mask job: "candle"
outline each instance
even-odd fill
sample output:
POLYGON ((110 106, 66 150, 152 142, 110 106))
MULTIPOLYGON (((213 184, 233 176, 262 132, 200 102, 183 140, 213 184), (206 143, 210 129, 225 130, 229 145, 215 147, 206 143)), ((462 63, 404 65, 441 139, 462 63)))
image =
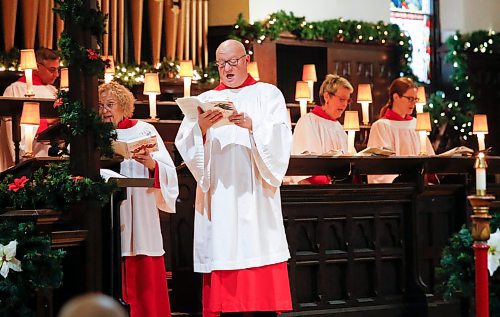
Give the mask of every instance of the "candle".
POLYGON ((480 152, 477 157, 474 165, 476 172, 476 195, 478 195, 482 196, 486 195, 486 171, 487 165, 484 153, 480 152))
POLYGON ((354 145, 355 137, 355 131, 359 131, 359 124, 358 111, 345 111, 343 128, 348 134, 348 155, 354 155, 356 152, 354 145))
POLYGON ((149 96, 149 100, 150 116, 151 119, 157 119, 156 116, 157 115, 156 108, 156 95, 161 93, 159 81, 158 73, 146 73, 145 75, 144 86, 144 91, 143 93, 149 96))
POLYGON ((369 84, 358 84, 357 99, 358 103, 360 103, 362 107, 362 121, 364 125, 368 125, 369 123, 369 105, 372 101, 373 100, 371 90, 371 85, 369 84))
POLYGON ((193 66, 193 62, 190 60, 186 60, 182 61, 179 61, 180 68, 179 69, 179 76, 183 78, 184 82, 184 97, 189 97, 190 95, 190 90, 192 78, 194 74, 193 66))
POLYGON ((299 101, 301 117, 307 114, 307 102, 310 98, 311 97, 310 92, 308 85, 308 83, 304 81, 298 81, 296 82, 296 86, 295 97, 296 101, 299 101))
POLYGON ((426 155, 427 153, 426 149, 427 147, 426 141, 427 137, 426 131, 417 131, 419 132, 420 144, 420 155, 426 155))

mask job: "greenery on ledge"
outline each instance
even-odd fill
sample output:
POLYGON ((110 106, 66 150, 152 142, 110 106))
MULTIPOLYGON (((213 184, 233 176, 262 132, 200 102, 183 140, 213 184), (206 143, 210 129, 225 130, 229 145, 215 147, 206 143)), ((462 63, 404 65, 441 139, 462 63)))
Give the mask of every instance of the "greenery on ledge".
POLYGON ((63 163, 51 163, 45 168, 40 168, 34 172, 31 178, 23 177, 14 179, 13 175, 7 175, 0 183, 0 210, 11 209, 34 209, 47 208, 62 211, 68 211, 72 204, 87 199, 94 199, 103 205, 109 201, 110 195, 115 188, 115 183, 96 182, 88 178, 71 174, 68 161, 63 163))
POLYGON ((330 20, 311 22, 306 21, 305 17, 296 17, 292 12, 288 13, 282 10, 271 14, 265 20, 252 23, 247 22, 240 13, 230 37, 238 40, 245 44, 250 51, 255 43, 260 43, 266 39, 275 40, 283 33, 290 33, 300 40, 322 40, 328 42, 336 42, 343 43, 394 46, 399 57, 401 72, 401 76, 415 77, 409 65, 411 61, 412 45, 410 37, 395 24, 388 24, 381 21, 376 23, 353 20, 334 19, 330 20))
MULTIPOLYGON (((443 281, 439 288, 445 299, 456 298, 461 298, 467 300, 475 295, 475 278, 474 255, 472 247, 473 240, 471 235, 470 228, 463 226, 461 230, 453 235, 449 240, 449 244, 444 248, 439 267, 436 272, 439 279, 443 281)), ((497 269, 493 275, 489 277, 489 288, 490 316, 495 317, 500 317, 500 269, 497 269)), ((491 221, 491 232, 494 233, 500 226, 500 214, 495 213, 491 221)))
POLYGON ((61 285, 63 276, 62 267, 62 262, 65 252, 61 250, 52 249, 49 236, 41 235, 36 231, 34 223, 18 223, 10 221, 2 221, 0 224, 0 248, 2 248, 3 257, 2 266, 17 262, 18 266, 21 271, 11 268, 8 272, 8 276, 0 276, 0 316, 34 316, 36 309, 36 292, 45 289, 56 288, 61 285), (12 254, 5 254, 5 249, 9 244, 14 245, 18 243, 14 250, 14 259, 8 259, 12 254))

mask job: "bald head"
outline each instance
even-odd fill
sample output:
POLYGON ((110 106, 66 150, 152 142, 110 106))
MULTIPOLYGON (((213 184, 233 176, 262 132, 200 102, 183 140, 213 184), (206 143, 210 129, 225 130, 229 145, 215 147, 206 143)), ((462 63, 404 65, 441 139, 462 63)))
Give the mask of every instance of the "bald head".
POLYGON ((219 45, 216 51, 216 58, 220 79, 227 87, 238 87, 248 78, 247 67, 248 63, 250 60, 250 56, 246 54, 245 46, 241 42, 234 40, 226 40, 219 45))
POLYGON ((88 294, 76 297, 65 304, 62 308, 58 316, 61 317, 127 317, 125 310, 112 298, 106 295, 95 293, 93 294, 88 294))
POLYGON ((221 43, 218 47, 216 51, 216 57, 218 54, 225 53, 233 53, 240 56, 247 53, 246 52, 244 45, 240 42, 236 40, 230 39, 221 43))

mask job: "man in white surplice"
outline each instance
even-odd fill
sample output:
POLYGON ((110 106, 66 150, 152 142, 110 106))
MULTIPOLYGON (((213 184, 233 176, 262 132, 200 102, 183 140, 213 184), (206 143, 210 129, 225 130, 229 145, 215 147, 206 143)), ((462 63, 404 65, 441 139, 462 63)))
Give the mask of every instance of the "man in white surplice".
POLYGON ((198 183, 196 195, 194 245, 194 271, 204 273, 203 307, 204 316, 217 316, 221 312, 250 311, 282 311, 292 309, 286 264, 289 254, 284 228, 281 207, 280 186, 288 166, 291 151, 292 135, 283 94, 274 85, 256 82, 245 70, 250 59, 241 43, 234 40, 227 40, 218 47, 216 54, 221 82, 216 88, 197 96, 203 102, 208 101, 227 100, 233 103, 237 112, 229 117, 231 124, 212 128, 222 117, 221 112, 209 110, 203 113, 199 108, 198 120, 184 118, 174 143, 198 183), (247 273, 252 274, 252 285, 243 285, 247 273), (236 277, 232 279, 224 274, 236 271, 236 277), (233 286, 241 291, 230 292, 233 286), (259 274, 265 269, 267 275, 259 274), (263 278, 258 276, 272 276, 272 278, 263 278))

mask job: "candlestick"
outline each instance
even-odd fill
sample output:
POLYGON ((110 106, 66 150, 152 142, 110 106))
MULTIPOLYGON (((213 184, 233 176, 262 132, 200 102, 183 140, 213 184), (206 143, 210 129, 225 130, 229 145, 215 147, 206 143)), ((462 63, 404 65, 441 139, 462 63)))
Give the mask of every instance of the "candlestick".
POLYGON ((301 117, 307 114, 307 99, 300 99, 299 101, 300 111, 300 115, 301 117))
POLYGON ((358 84, 357 97, 357 102, 361 104, 362 106, 362 121, 364 125, 368 125, 369 123, 369 105, 373 100, 371 90, 371 85, 369 84, 358 84))
POLYGON ((487 115, 483 114, 475 114, 473 120, 473 134, 477 134, 479 152, 480 151, 484 151, 485 149, 485 136, 488 132, 488 130, 487 115))
POLYGON ((420 146, 420 155, 427 155, 427 149, 426 151, 427 146, 426 142, 427 136, 426 131, 417 131, 419 132, 420 146))
POLYGON ((24 97, 33 97, 34 95, 33 89, 32 74, 32 70, 37 68, 37 64, 34 51, 33 49, 24 49, 20 51, 20 67, 24 70, 26 79, 27 89, 24 97))
POLYGON ((69 77, 68 68, 61 68, 60 73, 60 89, 66 91, 70 90, 69 89, 69 77))
POLYGON ((144 86, 144 91, 143 93, 149 96, 149 100, 150 116, 151 119, 157 119, 156 114, 157 116, 156 109, 156 95, 161 93, 159 81, 158 73, 146 73, 145 75, 144 86))
POLYGON ((427 101, 426 100, 425 86, 419 86, 417 92, 417 96, 418 100, 416 104, 416 112, 419 113, 423 113, 423 108, 427 101))
POLYGON ((364 125, 368 125, 369 123, 369 106, 370 102, 366 101, 361 101, 362 109, 362 122, 364 125))
POLYGON ((150 119, 157 119, 156 99, 156 94, 148 94, 149 102, 150 119))
POLYGON ((355 135, 355 131, 359 131, 359 124, 358 111, 345 111, 344 118, 344 123, 343 128, 348 134, 348 155, 354 155, 356 152, 354 145, 355 135))
POLYGON ((296 82, 296 86, 295 97, 296 101, 299 101, 301 117, 307 114, 307 102, 310 98, 310 92, 308 87, 308 83, 304 81, 298 81, 296 82))
POLYGON ((193 67, 193 62, 190 60, 187 60, 183 61, 179 61, 180 68, 179 71, 179 76, 183 78, 184 80, 184 97, 189 97, 190 95, 190 90, 192 78, 194 74, 193 67))

